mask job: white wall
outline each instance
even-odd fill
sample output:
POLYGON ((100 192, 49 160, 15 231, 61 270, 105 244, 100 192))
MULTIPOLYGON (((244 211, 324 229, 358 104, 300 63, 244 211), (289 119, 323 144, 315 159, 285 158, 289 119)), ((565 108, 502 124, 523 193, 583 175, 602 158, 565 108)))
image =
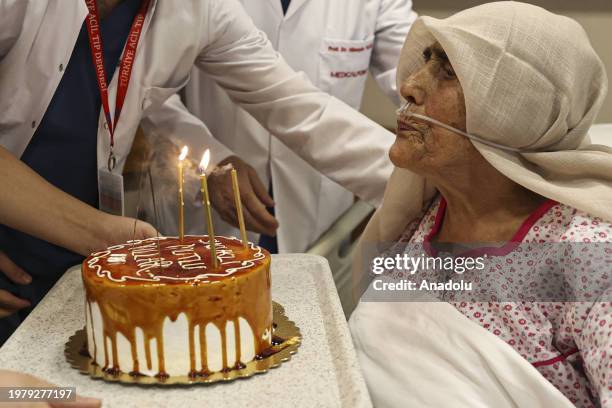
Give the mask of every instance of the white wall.
MULTIPOLYGON (((554 13, 566 15, 577 20, 584 27, 590 38, 593 46, 607 68, 609 79, 612 79, 612 0, 585 0, 579 1, 557 0, 541 0, 529 2, 546 8, 554 13)), ((362 108, 363 112, 374 120, 389 128, 395 128, 395 108, 370 78, 367 84, 362 108)), ((428 15, 440 18, 446 17, 460 10, 479 4, 484 2, 465 0, 413 0, 415 10, 421 15, 428 15)), ((597 122, 603 122, 612 123, 612 98, 609 94, 600 112, 597 122)))

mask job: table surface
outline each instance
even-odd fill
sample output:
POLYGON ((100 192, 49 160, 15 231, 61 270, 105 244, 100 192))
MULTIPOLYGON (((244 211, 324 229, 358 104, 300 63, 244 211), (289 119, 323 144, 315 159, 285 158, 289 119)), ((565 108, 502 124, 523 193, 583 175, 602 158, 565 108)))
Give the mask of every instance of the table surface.
POLYGON ((94 380, 70 367, 64 356, 64 348, 69 337, 84 326, 84 296, 79 267, 71 268, 54 287, 0 350, 0 367, 30 373, 62 386, 76 386, 78 393, 103 399, 105 407, 121 406, 126 407, 208 406, 223 407, 371 407, 371 402, 359 366, 327 261, 319 256, 290 254, 272 256, 272 298, 285 307, 287 316, 301 329, 303 340, 297 354, 289 361, 265 374, 228 383, 173 387, 125 385, 94 380))

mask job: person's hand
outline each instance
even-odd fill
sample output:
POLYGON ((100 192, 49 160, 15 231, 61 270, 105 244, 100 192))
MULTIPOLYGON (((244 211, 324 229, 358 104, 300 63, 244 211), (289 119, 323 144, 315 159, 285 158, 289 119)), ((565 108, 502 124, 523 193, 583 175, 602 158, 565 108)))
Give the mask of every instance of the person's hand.
POLYGON ((158 235, 157 230, 150 224, 141 220, 137 220, 132 218, 117 216, 110 216, 106 229, 107 233, 105 239, 107 246, 110 246, 124 243, 130 240, 140 240, 155 237, 158 235))
POLYGON ((112 215, 100 211, 98 216, 102 217, 96 225, 100 225, 99 236, 97 242, 91 247, 86 247, 80 255, 88 256, 92 253, 102 251, 113 245, 122 244, 131 240, 140 240, 148 238, 156 237, 158 234, 157 230, 150 224, 140 220, 136 220, 132 218, 112 215))
POLYGON ((211 203, 220 215, 223 220, 237 227, 238 223, 233 191, 231 173, 222 167, 230 164, 237 170, 240 193, 243 209, 246 229, 267 235, 274 236, 279 225, 277 219, 265 208, 274 206, 274 201, 269 195, 265 187, 252 167, 236 156, 231 156, 218 164, 218 168, 208 177, 211 203))
POLYGON ((116 216, 112 216, 111 220, 109 221, 108 236, 107 235, 108 246, 124 243, 132 239, 139 240, 155 237, 158 235, 157 230, 150 224, 141 220, 137 220, 132 218, 116 216))
MULTIPOLYGON (((31 276, 9 259, 9 258, 4 252, 0 251, 0 273, 3 273, 11 281, 20 285, 26 285, 30 284, 32 280, 31 276)), ((30 302, 26 300, 17 297, 5 290, 0 289, 0 319, 11 315, 20 310, 30 306, 30 302)))
MULTIPOLYGON (((31 375, 13 371, 5 370, 0 370, 0 387, 7 387, 16 388, 33 387, 44 388, 55 387, 57 386, 47 382, 31 375)), ((53 408, 66 408, 70 407, 75 408, 97 408, 101 406, 101 401, 97 399, 82 397, 78 395, 76 397, 76 401, 70 402, 50 402, 33 404, 31 406, 53 408)), ((28 406, 21 402, 17 402, 15 403, 0 403, 0 407, 7 407, 16 408, 28 406)))

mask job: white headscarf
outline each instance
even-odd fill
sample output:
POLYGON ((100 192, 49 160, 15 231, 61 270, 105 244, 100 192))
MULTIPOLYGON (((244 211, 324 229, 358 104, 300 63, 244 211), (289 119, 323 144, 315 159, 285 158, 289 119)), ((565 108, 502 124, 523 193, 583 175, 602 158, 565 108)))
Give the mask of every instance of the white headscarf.
MULTIPOLYGON (((511 180, 541 195, 612 221, 612 149, 599 145, 591 145, 587 132, 595 118, 607 93, 607 78, 603 64, 593 49, 583 28, 572 19, 551 13, 537 6, 516 2, 506 1, 484 4, 458 13, 446 19, 421 17, 412 25, 401 54, 397 74, 398 85, 424 65, 422 53, 425 48, 438 41, 446 53, 463 89, 466 107, 467 132, 498 144, 526 150, 518 153, 501 150, 472 140, 474 145, 488 162, 511 180)), ((409 222, 415 219, 435 191, 423 178, 403 169, 396 169, 388 182, 383 203, 364 231, 354 264, 354 279, 361 279, 367 262, 363 257, 365 247, 396 240, 409 222)))

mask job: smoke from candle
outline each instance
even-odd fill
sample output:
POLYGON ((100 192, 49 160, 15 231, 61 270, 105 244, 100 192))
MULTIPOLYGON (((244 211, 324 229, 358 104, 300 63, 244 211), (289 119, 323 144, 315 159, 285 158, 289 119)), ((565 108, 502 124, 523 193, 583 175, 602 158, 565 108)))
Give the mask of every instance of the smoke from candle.
POLYGON ((188 147, 184 146, 179 157, 178 170, 178 218, 179 238, 181 242, 183 242, 184 236, 184 176, 184 171, 183 162, 187 155, 188 151, 188 147))
MULTIPOLYGON (((158 136, 150 140, 144 140, 147 160, 142 164, 142 153, 134 158, 138 160, 137 169, 149 169, 154 183, 158 216, 156 220, 149 183, 143 183, 138 187, 138 177, 129 176, 132 180, 126 181, 126 188, 136 191, 141 190, 141 201, 139 218, 153 224, 164 236, 178 236, 176 193, 178 174, 177 158, 183 155, 183 146, 178 146, 167 136, 158 136)), ((199 175, 208 167, 202 167, 205 163, 194 161, 191 157, 199 157, 204 153, 194 145, 188 151, 183 160, 184 176, 184 198, 186 205, 197 209, 196 215, 202 206, 199 175)), ((206 227, 200 222, 196 223, 192 220, 186 219, 185 234, 206 234, 206 227)), ((209 166, 213 156, 209 152, 210 157, 207 166, 209 166)))

